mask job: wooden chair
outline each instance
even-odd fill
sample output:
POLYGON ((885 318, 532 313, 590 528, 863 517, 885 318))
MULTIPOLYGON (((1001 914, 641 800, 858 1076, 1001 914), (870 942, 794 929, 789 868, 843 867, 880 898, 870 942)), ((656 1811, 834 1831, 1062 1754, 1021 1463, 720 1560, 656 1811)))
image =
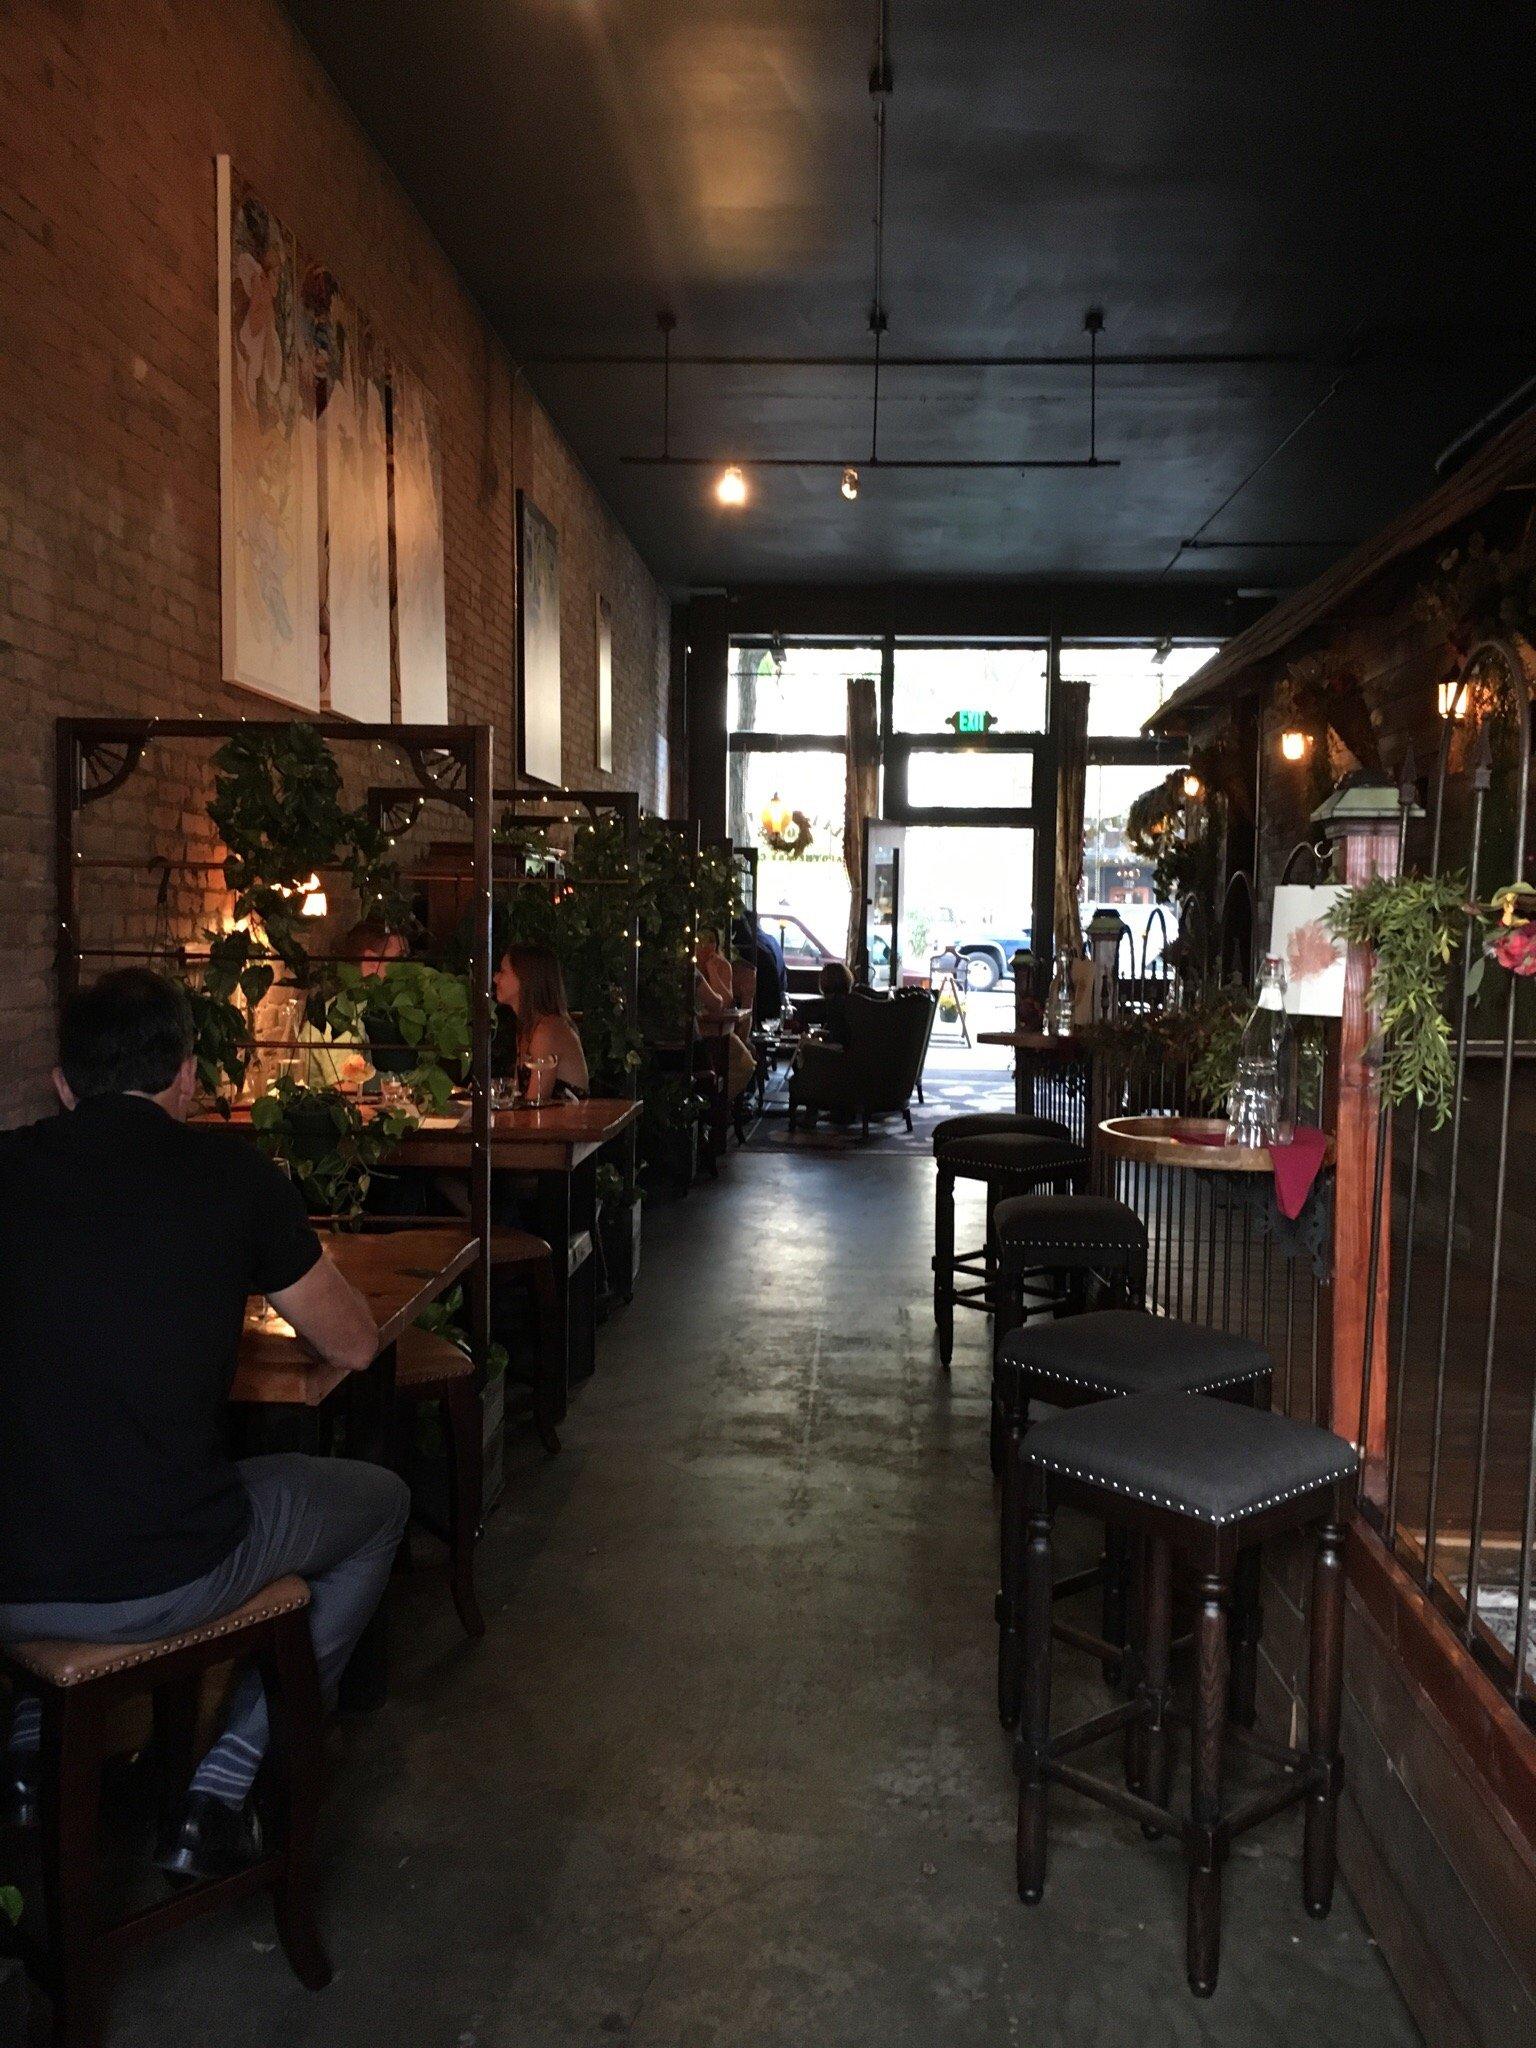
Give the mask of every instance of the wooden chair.
POLYGON ((473 1361, 448 1338, 413 1326, 396 1341, 395 1399, 409 1412, 425 1403, 435 1403, 441 1412, 447 1449, 448 1526, 434 1531, 444 1537, 449 1548, 448 1579, 455 1608, 467 1634, 474 1640, 484 1636, 485 1626, 474 1584, 474 1550, 480 1534, 483 1504, 483 1408, 473 1361))
POLYGON ((300 1578, 278 1579, 231 1614, 167 1638, 132 1645, 65 1641, 18 1643, 0 1648, 0 1664, 20 1687, 41 1696, 42 1728, 40 1762, 41 1852, 46 1939, 27 1946, 29 1961, 54 2000, 54 2048, 98 2048, 104 2037, 109 1976, 119 1957, 141 1943, 258 1890, 271 1891, 283 1951, 302 1984, 318 1991, 332 1974, 314 1919, 310 1852, 321 1779, 322 1704, 308 1621, 309 1589, 300 1578), (171 1749, 189 1770, 197 1684, 204 1673, 230 1660, 255 1659, 265 1684, 274 1741, 268 1768, 278 1826, 278 1846, 244 1871, 199 1883, 111 1925, 102 1923, 98 1890, 98 1830, 102 1768, 112 1746, 119 1706, 125 1699, 149 1694, 154 1702, 158 1746, 171 1749))

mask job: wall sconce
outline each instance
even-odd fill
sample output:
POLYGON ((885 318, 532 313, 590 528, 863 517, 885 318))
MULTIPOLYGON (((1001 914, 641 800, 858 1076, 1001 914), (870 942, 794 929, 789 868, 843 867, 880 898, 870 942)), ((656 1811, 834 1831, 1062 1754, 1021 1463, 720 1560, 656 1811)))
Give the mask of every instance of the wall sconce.
POLYGON ((1467 714, 1469 694, 1469 688, 1463 688, 1459 677, 1440 681, 1437 687, 1437 695, 1439 716, 1443 721, 1462 722, 1467 714))
POLYGON ((764 835, 771 839, 781 836, 790 823, 792 815, 789 805, 785 805, 776 791, 760 813, 760 821, 764 835))
POLYGON ((1310 736, 1305 732, 1298 729, 1287 729, 1280 734, 1280 750, 1283 758, 1289 762, 1298 763, 1305 759, 1311 744, 1310 736))
POLYGON ((1199 775, 1190 770, 1183 775, 1181 786, 1182 793, 1186 800, 1193 802, 1201 800, 1205 793, 1203 783, 1199 775))
POLYGON ((312 873, 301 886, 302 890, 301 915, 307 918, 324 918, 328 913, 328 900, 317 873, 312 873))
POLYGON ((743 507, 747 498, 747 488, 744 474, 738 465, 732 464, 723 471, 716 485, 716 496, 721 505, 734 508, 743 507))

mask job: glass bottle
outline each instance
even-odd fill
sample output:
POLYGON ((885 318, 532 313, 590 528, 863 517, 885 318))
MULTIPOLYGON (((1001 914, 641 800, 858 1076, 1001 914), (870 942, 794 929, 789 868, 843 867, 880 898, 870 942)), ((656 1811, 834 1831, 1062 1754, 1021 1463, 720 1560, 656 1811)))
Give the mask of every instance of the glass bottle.
POLYGON ((1236 1078, 1229 1106, 1228 1142, 1248 1149, 1292 1141, 1295 1133, 1297 1070, 1295 1035, 1284 1007, 1286 980, 1282 960, 1269 955, 1260 974, 1254 1008, 1245 1027, 1239 1049, 1236 1078))

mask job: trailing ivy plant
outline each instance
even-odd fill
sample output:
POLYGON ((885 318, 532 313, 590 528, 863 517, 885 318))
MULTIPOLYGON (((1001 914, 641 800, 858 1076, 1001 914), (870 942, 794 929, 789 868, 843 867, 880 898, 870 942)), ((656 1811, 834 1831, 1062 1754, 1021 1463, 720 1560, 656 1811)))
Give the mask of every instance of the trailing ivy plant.
POLYGON ((285 1164, 311 1213, 351 1220, 362 1212, 373 1174, 417 1121, 409 1112, 391 1108, 366 1117, 356 1102, 335 1088, 312 1089, 282 1075, 269 1093, 256 1098, 251 1107, 251 1124, 261 1151, 285 1164))
MULTIPOLYGON (((464 1294, 462 1286, 457 1286, 429 1305, 415 1318, 416 1326, 446 1339, 468 1357, 474 1356, 471 1340, 463 1321, 464 1309, 464 1294)), ((501 1376, 507 1368, 508 1354, 506 1346, 492 1340, 486 1356, 486 1380, 492 1381, 501 1376)))
POLYGON ((215 785, 207 810, 226 847, 224 878, 233 895, 236 924, 258 918, 272 950, 301 981, 309 968, 302 919, 304 884, 310 875, 337 866, 349 876, 359 896, 362 916, 379 918, 395 930, 409 922, 387 833, 369 820, 365 808, 351 809, 342 804, 342 776, 332 751, 312 725, 299 721, 284 724, 248 723, 214 754, 215 785))
POLYGON ((377 974, 367 975, 353 963, 336 963, 310 995, 305 1016, 312 1027, 328 1030, 335 1041, 365 1040, 374 1069, 395 1075, 420 1105, 440 1112, 447 1104, 454 1087, 468 1075, 472 1046, 470 988, 466 977, 414 961, 391 961, 377 974))
POLYGON ((1410 1101, 1429 1111, 1437 1129, 1448 1117, 1454 1078, 1451 1032, 1444 1008, 1450 969, 1466 910, 1464 880, 1458 876, 1377 877, 1346 890, 1327 914, 1328 929, 1346 944, 1370 948, 1374 955, 1370 996, 1381 1039, 1381 1082, 1388 1101, 1397 1106, 1410 1101))

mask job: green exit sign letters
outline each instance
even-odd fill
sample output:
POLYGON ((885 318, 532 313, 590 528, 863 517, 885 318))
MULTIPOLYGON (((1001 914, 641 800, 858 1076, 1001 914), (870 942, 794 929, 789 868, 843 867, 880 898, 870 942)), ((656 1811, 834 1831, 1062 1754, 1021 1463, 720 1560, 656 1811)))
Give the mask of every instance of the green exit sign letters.
POLYGON ((972 709, 961 709, 952 713, 946 721, 958 735, 975 735, 986 734, 997 722, 993 714, 987 711, 972 709))

